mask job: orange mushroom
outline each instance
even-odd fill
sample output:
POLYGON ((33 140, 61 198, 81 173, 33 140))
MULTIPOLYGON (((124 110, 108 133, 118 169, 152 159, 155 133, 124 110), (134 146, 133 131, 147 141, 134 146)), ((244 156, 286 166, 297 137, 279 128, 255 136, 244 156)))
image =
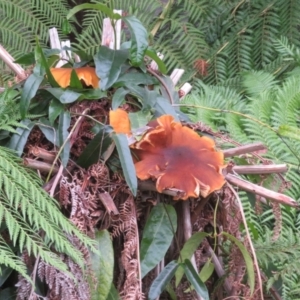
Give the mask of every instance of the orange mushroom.
POLYGON ((66 88, 70 85, 71 77, 71 73, 73 69, 76 73, 79 79, 83 81, 86 85, 87 86, 91 86, 94 88, 99 88, 99 79, 96 74, 95 69, 95 68, 86 66, 88 67, 74 68, 76 69, 70 68, 50 68, 50 71, 56 81, 62 88, 66 88))
MULTIPOLYGON (((138 179, 145 180, 150 178, 157 179, 156 188, 159 193, 168 188, 175 188, 181 190, 185 193, 181 199, 185 200, 189 197, 207 196, 214 191, 218 190, 224 185, 225 180, 222 174, 222 168, 224 168, 224 160, 223 153, 215 150, 215 144, 213 140, 207 137, 201 137, 191 129, 182 125, 181 123, 175 122, 173 117, 169 115, 163 115, 149 125, 153 127, 143 136, 141 140, 132 146, 140 161, 135 163, 136 172, 138 179)), ((176 197, 173 199, 178 200, 176 197)))
POLYGON ((127 112, 119 108, 115 110, 111 110, 109 113, 110 124, 113 128, 116 133, 132 134, 131 133, 131 129, 130 120, 128 115, 127 112))

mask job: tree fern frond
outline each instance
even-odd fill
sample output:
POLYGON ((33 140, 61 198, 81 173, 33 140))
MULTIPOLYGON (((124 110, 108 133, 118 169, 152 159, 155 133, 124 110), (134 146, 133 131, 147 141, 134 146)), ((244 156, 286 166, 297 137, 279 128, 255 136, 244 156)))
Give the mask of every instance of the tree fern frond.
POLYGON ((81 252, 77 250, 63 233, 61 229, 68 235, 75 234, 85 246, 93 247, 93 242, 72 225, 61 213, 55 201, 45 192, 40 187, 40 181, 34 174, 21 166, 18 158, 5 148, 0 148, 0 181, 2 188, 0 192, 1 198, 0 215, 5 222, 11 239, 15 244, 18 239, 19 245, 35 255, 39 254, 43 260, 57 268, 63 270, 68 270, 62 263, 59 257, 50 251, 50 246, 55 248, 59 252, 67 254, 77 263, 82 267, 84 266, 84 260, 81 252), (45 241, 39 234, 41 229, 45 234, 45 241))
POLYGON ((20 260, 18 256, 15 255, 9 246, 5 241, 1 235, 0 238, 0 254, 1 252, 0 259, 0 265, 4 265, 13 269, 17 271, 24 277, 29 281, 31 281, 31 280, 27 273, 27 269, 25 264, 20 260))
POLYGON ((275 83, 276 85, 275 76, 269 73, 261 71, 251 71, 244 74, 243 79, 242 85, 246 88, 246 93, 252 96, 254 96, 258 95, 263 92, 270 89, 275 83))

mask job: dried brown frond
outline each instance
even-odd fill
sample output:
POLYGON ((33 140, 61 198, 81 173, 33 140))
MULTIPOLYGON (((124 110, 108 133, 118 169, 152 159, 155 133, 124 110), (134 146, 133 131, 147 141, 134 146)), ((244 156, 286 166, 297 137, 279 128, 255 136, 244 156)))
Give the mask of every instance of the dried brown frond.
POLYGON ((46 264, 41 260, 38 267, 38 274, 41 279, 46 282, 48 286, 47 299, 52 300, 67 300, 71 299, 78 300, 90 300, 90 293, 89 286, 86 279, 80 267, 67 257, 65 256, 61 256, 64 261, 67 265, 71 274, 74 276, 74 280, 62 272, 57 270, 53 267, 46 264))
POLYGON ((139 300, 145 298, 141 290, 140 280, 138 279, 140 275, 139 256, 139 238, 137 220, 137 214, 135 204, 132 195, 129 195, 125 202, 121 205, 120 210, 119 220, 114 224, 113 229, 113 236, 118 236, 122 235, 124 240, 124 248, 121 254, 121 259, 122 265, 126 274, 126 278, 124 282, 122 287, 121 294, 122 299, 131 300, 139 300))

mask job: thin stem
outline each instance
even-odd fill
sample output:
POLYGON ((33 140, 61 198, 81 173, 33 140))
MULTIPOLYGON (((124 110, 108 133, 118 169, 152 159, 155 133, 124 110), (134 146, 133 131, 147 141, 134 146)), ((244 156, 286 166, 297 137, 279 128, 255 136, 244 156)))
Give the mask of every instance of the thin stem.
POLYGON ((230 190, 231 190, 235 197, 237 201, 240 211, 245 229, 247 237, 252 254, 254 262, 254 264, 257 274, 259 288, 260 292, 261 300, 264 300, 263 287, 262 280, 260 275, 260 271, 256 255, 254 247, 251 239, 249 230, 244 212, 243 208, 242 203, 237 193, 233 187, 228 183, 227 183, 230 190))
POLYGON ((170 103, 174 106, 176 106, 175 102, 172 96, 172 93, 167 86, 163 81, 157 73, 149 68, 147 68, 147 71, 155 77, 156 77, 161 84, 164 88, 166 92, 168 95, 170 103))

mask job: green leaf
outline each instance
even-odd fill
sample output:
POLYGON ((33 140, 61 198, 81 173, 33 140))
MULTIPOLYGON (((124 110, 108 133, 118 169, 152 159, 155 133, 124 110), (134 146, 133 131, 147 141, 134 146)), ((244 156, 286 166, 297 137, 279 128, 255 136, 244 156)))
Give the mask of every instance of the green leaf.
POLYGON ((107 92, 104 92, 98 88, 96 89, 85 89, 77 91, 81 93, 79 100, 87 100, 85 99, 92 100, 98 100, 102 98, 107 97, 107 92))
POLYGON ((16 290, 14 288, 10 287, 8 288, 4 288, 6 289, 1 290, 0 295, 0 300, 15 300, 17 295, 16 290))
POLYGON ((245 261, 248 277, 249 284, 251 292, 251 296, 253 294, 255 285, 255 276, 253 264, 253 261, 249 253, 244 245, 238 239, 231 235, 225 232, 222 232, 222 234, 232 241, 233 242, 234 242, 241 252, 245 261))
MULTIPOLYGON (((30 104, 31 99, 35 96, 38 89, 44 78, 44 76, 39 75, 34 72, 34 73, 29 76, 26 80, 24 86, 22 90, 20 102, 20 113, 22 118, 25 118, 28 109, 30 104)), ((35 66, 34 70, 35 68, 39 69, 39 66, 35 66)))
POLYGON ((57 124, 53 125, 52 125, 48 119, 44 118, 40 118, 38 125, 39 129, 40 129, 47 139, 49 141, 53 144, 59 147, 58 135, 57 128, 57 124))
POLYGON ((161 97, 157 97, 156 102, 154 106, 155 109, 158 114, 156 114, 157 117, 161 115, 166 114, 172 115, 177 123, 179 120, 176 111, 174 108, 165 98, 161 97))
POLYGON ((157 299, 164 290, 174 275, 179 265, 176 261, 171 261, 162 271, 155 279, 151 285, 148 296, 148 300, 153 300, 157 299))
POLYGON ((146 126, 151 119, 152 117, 152 113, 151 115, 150 111, 139 111, 134 113, 130 112, 128 115, 130 120, 131 128, 131 130, 134 131, 140 128, 142 128, 146 126))
POLYGON ((158 82, 158 80, 154 77, 146 73, 136 72, 129 72, 120 76, 117 80, 115 84, 115 86, 121 86, 133 84, 138 85, 150 85, 157 84, 158 82))
POLYGON ((67 16, 67 19, 70 19, 73 15, 82 10, 88 9, 91 10, 98 10, 103 12, 109 17, 113 19, 119 19, 121 16, 117 14, 114 13, 112 9, 111 9, 106 5, 100 3, 94 4, 89 4, 85 3, 87 4, 83 4, 75 6, 74 8, 70 10, 67 16))
POLYGON ((168 76, 160 75, 156 74, 156 75, 163 84, 160 85, 160 89, 162 97, 169 100, 167 101, 170 103, 179 103, 179 97, 178 92, 174 87, 174 85, 170 77, 168 76))
MULTIPOLYGON (((209 236, 209 234, 204 232, 197 232, 188 239, 185 243, 181 251, 180 252, 178 262, 183 262, 187 259, 191 259, 191 258, 193 254, 198 248, 201 243, 205 237, 209 236)), ((175 281, 176 288, 179 284, 181 280, 184 273, 184 269, 181 267, 179 267, 175 275, 176 280, 175 281)))
POLYGON ((207 288, 205 284, 201 281, 199 276, 195 270, 191 263, 188 259, 186 259, 183 265, 186 277, 193 286, 198 295, 200 295, 203 299, 204 300, 209 300, 209 296, 207 288))
POLYGON ((110 137, 106 131, 107 126, 104 126, 96 135, 86 147, 83 151, 81 155, 79 157, 77 161, 77 164, 85 168, 87 168, 93 164, 98 162, 101 157, 103 157, 104 154, 108 149, 112 143, 112 141, 110 137))
POLYGON ((56 99, 53 99, 50 104, 49 109, 49 120, 51 125, 53 125, 56 119, 64 109, 64 105, 56 99))
POLYGON ((50 84, 54 87, 59 87, 59 85, 54 78, 50 70, 47 60, 41 47, 40 46, 38 39, 36 39, 35 58, 37 62, 41 65, 43 70, 42 74, 43 76, 45 72, 47 75, 47 79, 50 84))
POLYGON ((164 63, 159 57, 154 49, 150 49, 148 48, 145 53, 145 55, 149 57, 155 61, 159 69, 159 70, 162 74, 166 74, 167 72, 167 71, 166 67, 164 63))
POLYGON ((199 276, 202 282, 206 282, 211 276, 214 271, 215 267, 213 263, 212 263, 210 259, 209 258, 201 270, 199 274, 199 276))
POLYGON ((176 293, 173 288, 171 284, 170 283, 166 286, 165 291, 169 294, 170 300, 177 300, 177 296, 176 293))
MULTIPOLYGON (((97 280, 96 289, 91 288, 91 300, 106 300, 110 292, 112 284, 113 279, 114 261, 114 251, 111 238, 109 233, 107 230, 97 231, 95 239, 96 241, 96 247, 100 254, 100 256, 94 253, 90 253, 91 257, 91 263, 92 269, 97 280)), ((91 285, 93 288, 93 281, 91 285)))
POLYGON ((82 87, 83 87, 81 82, 80 79, 79 79, 77 74, 74 69, 72 69, 70 81, 70 86, 71 88, 75 88, 82 89, 82 87))
POLYGON ((16 151, 17 155, 20 156, 23 154, 23 150, 27 141, 29 135, 31 131, 35 124, 36 123, 34 123, 27 119, 24 120, 20 122, 22 125, 26 126, 26 128, 20 127, 16 129, 17 133, 14 133, 11 138, 7 146, 9 148, 16 151))
POLYGON ((129 29, 131 34, 131 42, 130 55, 130 59, 133 65, 134 66, 138 66, 143 62, 146 50, 147 50, 148 44, 148 35, 147 31, 140 21, 134 16, 126 16, 128 17, 124 17, 121 19, 125 22, 129 29))
POLYGON ((123 88, 119 88, 114 94, 112 100, 112 110, 116 110, 124 101, 125 100, 125 96, 127 95, 129 91, 128 90, 123 88))
POLYGON ((65 90, 61 88, 47 88, 46 90, 50 93, 63 104, 67 104, 72 103, 79 99, 82 95, 81 93, 78 93, 69 89, 65 90))
POLYGON ((112 134, 112 137, 116 145, 116 146, 119 156, 122 168, 125 179, 130 189, 134 196, 136 196, 137 190, 137 180, 134 163, 133 162, 129 146, 128 145, 128 141, 126 135, 122 134, 112 134))
MULTIPOLYGON (((59 117, 58 132, 58 139, 60 147, 62 147, 69 134, 68 130, 70 126, 71 119, 70 112, 68 111, 62 111, 59 117)), ((61 158, 63 166, 66 167, 67 164, 69 159, 70 151, 70 140, 68 140, 61 152, 61 158)))
POLYGON ((142 238, 141 245, 140 255, 141 267, 141 273, 142 278, 158 264, 162 260, 170 245, 177 229, 177 216, 174 207, 170 205, 159 204, 153 208, 150 214, 145 226, 142 238))
POLYGON ((106 47, 102 46, 99 51, 94 57, 95 64, 96 68, 96 72, 97 76, 101 79, 101 90, 106 90, 112 86, 116 82, 119 77, 121 70, 122 65, 126 60, 128 56, 128 50, 112 50, 106 47))
POLYGON ((278 129, 278 133, 279 135, 287 137, 293 139, 300 140, 300 129, 296 127, 287 125, 280 125, 278 129))

